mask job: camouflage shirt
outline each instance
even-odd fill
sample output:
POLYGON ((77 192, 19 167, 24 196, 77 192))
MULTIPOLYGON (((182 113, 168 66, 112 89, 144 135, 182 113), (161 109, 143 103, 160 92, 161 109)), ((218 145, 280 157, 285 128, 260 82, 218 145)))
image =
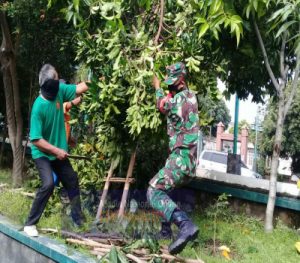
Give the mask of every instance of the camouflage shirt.
POLYGON ((156 92, 157 107, 161 112, 167 116, 167 127, 169 138, 170 136, 169 146, 170 152, 178 148, 181 149, 189 149, 194 157, 196 153, 198 134, 199 126, 198 107, 197 100, 195 94, 187 88, 176 94, 173 98, 170 93, 165 97, 163 89, 157 89, 156 92))

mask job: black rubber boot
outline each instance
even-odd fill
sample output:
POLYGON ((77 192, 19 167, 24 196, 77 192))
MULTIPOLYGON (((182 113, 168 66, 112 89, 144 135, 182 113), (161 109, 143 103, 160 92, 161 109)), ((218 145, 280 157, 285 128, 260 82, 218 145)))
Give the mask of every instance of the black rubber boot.
POLYGON ((181 252, 185 247, 189 241, 192 241, 196 239, 199 231, 198 227, 194 225, 192 221, 188 218, 185 212, 178 210, 174 211, 172 215, 171 222, 176 224, 179 228, 179 232, 177 236, 175 241, 169 245, 169 253, 172 254, 177 254, 181 252))
POLYGON ((157 237, 155 237, 159 240, 163 240, 172 239, 172 234, 171 223, 169 222, 162 222, 161 225, 161 229, 159 233, 157 233, 157 237))

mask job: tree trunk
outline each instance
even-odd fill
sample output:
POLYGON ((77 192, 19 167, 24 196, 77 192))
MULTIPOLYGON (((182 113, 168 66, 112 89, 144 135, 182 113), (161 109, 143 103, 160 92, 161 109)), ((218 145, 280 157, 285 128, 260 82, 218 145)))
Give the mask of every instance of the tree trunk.
POLYGON ((0 20, 2 36, 2 41, 0 54, 1 70, 2 68, 4 89, 6 104, 6 113, 7 117, 8 133, 11 146, 13 154, 13 165, 12 176, 13 186, 17 187, 21 186, 22 182, 22 175, 23 171, 22 162, 22 136, 23 122, 21 113, 20 100, 19 89, 16 68, 16 59, 12 42, 9 28, 6 17, 5 12, 1 11, 0 14, 0 20))
POLYGON ((0 167, 3 167, 4 166, 3 159, 4 152, 5 148, 5 140, 7 136, 7 130, 6 119, 4 119, 4 124, 2 138, 0 153, 0 167))
POLYGON ((277 171, 281 147, 284 119, 284 96, 282 91, 279 95, 278 108, 276 128, 275 139, 273 149, 272 159, 271 164, 271 168, 269 188, 269 194, 266 212, 265 217, 266 215, 265 224, 265 231, 268 232, 272 232, 273 228, 273 217, 276 198, 277 184, 277 171))

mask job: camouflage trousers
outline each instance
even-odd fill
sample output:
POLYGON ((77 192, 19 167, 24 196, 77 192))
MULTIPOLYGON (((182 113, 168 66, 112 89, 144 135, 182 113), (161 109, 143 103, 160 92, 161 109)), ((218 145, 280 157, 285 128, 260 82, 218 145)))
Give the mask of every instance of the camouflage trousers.
POLYGON ((178 208, 175 202, 168 196, 168 192, 184 184, 188 183, 192 176, 195 176, 196 161, 196 157, 192 155, 190 149, 175 149, 169 156, 164 167, 155 175, 149 183, 149 187, 147 193, 147 198, 149 203, 165 220, 169 222, 171 218, 173 211, 178 208))

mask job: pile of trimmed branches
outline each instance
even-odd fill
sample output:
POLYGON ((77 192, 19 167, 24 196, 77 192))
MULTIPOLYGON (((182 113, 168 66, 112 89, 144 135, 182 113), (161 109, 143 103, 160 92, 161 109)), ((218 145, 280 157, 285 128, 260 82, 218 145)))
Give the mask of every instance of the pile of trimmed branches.
POLYGON ((127 262, 145 263, 150 261, 155 258, 160 258, 164 262, 170 262, 193 263, 204 263, 204 261, 197 259, 188 259, 173 255, 169 254, 168 250, 166 246, 160 246, 158 250, 155 254, 151 249, 135 246, 130 243, 126 242, 123 238, 116 234, 94 233, 77 234, 77 233, 49 228, 44 228, 40 230, 45 233, 56 233, 62 235, 60 236, 66 239, 66 243, 83 247, 90 249, 90 253, 96 256, 100 259, 105 258, 112 252, 121 256, 127 259, 127 262))

